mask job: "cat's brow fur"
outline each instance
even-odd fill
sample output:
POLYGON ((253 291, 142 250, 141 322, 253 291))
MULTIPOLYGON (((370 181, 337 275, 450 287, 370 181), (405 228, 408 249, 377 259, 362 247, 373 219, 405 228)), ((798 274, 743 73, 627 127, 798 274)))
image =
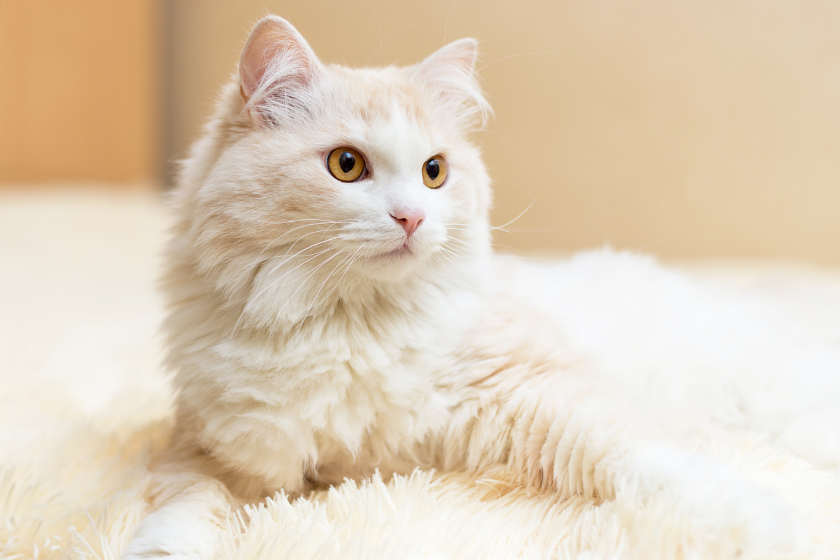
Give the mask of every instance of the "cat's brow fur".
POLYGON ((149 516, 139 527, 125 557, 142 557, 150 552, 213 558, 227 503, 235 507, 282 489, 292 493, 374 473, 410 472, 416 466, 476 470, 503 463, 534 489, 609 499, 624 487, 643 495, 666 489, 712 526, 740 526, 745 541, 787 547, 792 539, 787 509, 775 496, 741 482, 727 467, 676 448, 611 393, 578 355, 567 347, 548 310, 513 294, 501 279, 491 250, 488 217, 491 200, 489 178, 470 133, 485 123, 489 109, 474 71, 476 42, 462 39, 413 67, 358 70, 322 64, 289 23, 271 16, 259 24, 245 49, 239 73, 225 87, 215 113, 185 163, 171 201, 176 220, 168 250, 164 287, 169 310, 165 331, 179 395, 176 431, 171 449, 156 461, 157 483, 149 516), (331 149, 349 145, 363 154, 371 175, 356 183, 342 183, 331 177, 324 162, 331 149), (411 256, 381 257, 408 242, 389 212, 404 206, 423 209, 426 218, 411 239, 411 256), (445 185, 435 190, 424 187, 420 172, 425 160, 441 154, 449 169, 445 185), (698 481, 732 507, 708 506, 698 494, 698 481))

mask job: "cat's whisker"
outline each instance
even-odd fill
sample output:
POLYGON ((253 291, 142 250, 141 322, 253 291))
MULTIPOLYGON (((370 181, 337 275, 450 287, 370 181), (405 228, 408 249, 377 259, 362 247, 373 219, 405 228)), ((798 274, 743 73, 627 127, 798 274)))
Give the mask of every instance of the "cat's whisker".
POLYGON ((456 259, 456 255, 452 251, 450 248, 442 247, 440 253, 451 262, 455 262, 456 259))
POLYGON ((447 247, 450 242, 457 243, 464 247, 471 249, 475 246, 463 240, 453 236, 449 236, 446 240, 442 245, 443 247, 447 247))
MULTIPOLYGON (((458 224, 453 225, 449 225, 445 225, 446 228, 458 231, 476 231, 475 226, 470 226, 464 223, 462 228, 462 224, 458 224)), ((510 234, 512 230, 505 229, 505 226, 513 222, 509 222, 508 224, 504 224, 501 226, 489 226, 486 230, 493 231, 502 231, 510 234)), ((530 207, 530 205, 528 209, 527 207, 523 212, 523 215, 530 207)), ((521 217, 521 213, 519 217, 518 215, 513 221, 521 217)))
POLYGON ((329 239, 306 247, 294 255, 288 256, 274 267, 268 274, 272 274, 285 264, 295 259, 300 256, 307 256, 308 258, 283 274, 268 286, 264 290, 252 297, 255 298, 259 297, 265 290, 269 288, 289 274, 321 255, 326 253, 338 247, 337 245, 331 246, 312 255, 303 255, 302 253, 316 246, 324 243, 328 243, 336 239, 329 239))
POLYGON ((510 140, 504 136, 496 132, 486 129, 482 129, 475 132, 482 132, 495 135, 501 138, 507 142, 516 149, 521 152, 524 151, 520 147, 510 140))
MULTIPOLYGON (((232 334, 235 334, 242 319, 248 310, 248 307, 254 302, 258 300, 261 295, 279 283, 284 278, 299 268, 315 259, 319 256, 330 252, 339 247, 334 245, 317 253, 286 272, 274 280, 267 286, 263 288, 260 292, 253 296, 248 296, 248 301, 242 311, 232 334)), ((315 268, 316 271, 327 262, 341 253, 338 251, 315 268)), ((272 274, 277 268, 295 257, 294 256, 278 265, 272 270, 272 274)), ((312 275, 310 274, 304 278, 303 284, 312 275)), ((304 251, 308 249, 307 247, 304 251)))
MULTIPOLYGON (((257 301, 262 294, 273 287, 285 277, 307 263, 321 255, 326 253, 338 247, 336 246, 332 246, 316 254, 283 274, 261 290, 255 295, 249 296, 237 321, 231 334, 231 337, 235 335, 242 320, 248 310, 248 308, 253 302, 257 301)), ((277 270, 280 264, 272 270, 272 273, 277 270)))
POLYGON ((449 246, 448 249, 456 252, 461 256, 466 259, 470 259, 475 256, 473 251, 474 247, 466 244, 462 244, 463 249, 456 246, 449 246))
POLYGON ((373 55, 379 53, 377 57, 377 65, 379 61, 379 55, 381 55, 381 50, 385 43, 402 31, 409 27, 413 24, 407 24, 402 27, 393 33, 387 38, 381 41, 378 47, 373 51, 365 65, 366 67, 370 62, 373 57, 373 55))
MULTIPOLYGON (((336 286, 336 288, 338 288, 349 270, 352 265, 361 257, 359 256, 351 260, 342 276, 339 280, 336 286)), ((373 247, 369 246, 365 252, 369 254, 373 247)), ((361 245, 360 249, 365 246, 366 245, 361 245)))
POLYGON ((305 251, 331 241, 337 241, 341 238, 337 236, 324 240, 322 236, 322 240, 308 245, 293 255, 289 256, 295 245, 302 240, 310 235, 314 235, 320 233, 324 233, 329 230, 323 230, 321 231, 308 233, 302 236, 292 243, 284 255, 274 255, 267 260, 282 259, 271 271, 272 273, 285 263, 300 256, 309 256, 303 254, 305 251))
POLYGON ((553 51, 542 51, 540 52, 534 52, 522 53, 505 56, 495 60, 483 66, 476 71, 479 73, 498 62, 517 57, 545 54, 553 54, 553 51))
POLYGON ((457 264, 462 261, 463 257, 451 251, 446 251, 445 254, 452 264, 457 264))
MULTIPOLYGON (((376 18, 378 25, 380 37, 380 46, 375 49, 371 56, 365 65, 366 67, 370 62, 370 58, 372 58, 373 54, 376 53, 383 43, 383 31, 381 21, 379 16, 378 11, 375 5, 374 0, 370 0, 372 6, 374 10, 376 18)), ((377 65, 379 59, 377 57, 377 65)))
MULTIPOLYGON (((280 222, 262 221, 260 222, 266 225, 286 225, 305 221, 318 222, 325 224, 334 223, 352 223, 354 220, 334 221, 326 220, 315 218, 303 218, 301 219, 280 221, 280 222)), ((222 205, 215 208, 196 221, 202 223, 206 222, 209 218, 218 212, 226 209, 230 207, 230 204, 222 205)))
POLYGON ((444 253, 444 255, 443 256, 447 265, 448 266, 453 264, 456 263, 456 259, 452 254, 448 253, 444 253))
POLYGON ((474 249, 474 245, 456 237, 448 237, 447 242, 451 241, 457 243, 458 243, 462 246, 469 249, 474 249))
POLYGON ((293 301, 294 297, 303 287, 307 285, 308 280, 330 261, 341 253, 337 251, 337 253, 328 258, 317 266, 306 276, 301 280, 300 284, 296 290, 289 296, 284 304, 277 313, 282 314, 291 301, 293 301))
POLYGON ((267 221, 262 223, 268 225, 285 225, 302 222, 304 221, 317 222, 321 224, 334 224, 351 223, 355 220, 342 220, 338 221, 317 219, 315 218, 308 218, 304 219, 300 219, 284 221, 276 222, 271 222, 267 221))
MULTIPOLYGON (((356 252, 346 257, 339 262, 333 269, 321 285, 315 295, 312 301, 304 314, 304 317, 308 316, 312 308, 316 304, 317 299, 324 287, 341 265, 354 257, 359 251, 361 248, 360 246, 356 251, 356 252)), ((331 291, 327 296, 327 299, 331 295, 331 291)))
POLYGON ((514 255, 503 253, 495 253, 494 257, 514 259, 518 261, 524 260, 528 260, 541 263, 558 263, 557 259, 539 257, 522 255, 514 255))
POLYGON ((283 274, 280 278, 281 279, 301 266, 302 266, 321 255, 338 247, 338 245, 331 246, 312 255, 304 254, 303 253, 317 246, 337 240, 337 238, 330 239, 324 240, 308 246, 291 256, 287 256, 271 270, 272 274, 279 268, 285 264, 299 257, 310 257, 290 270, 283 274))
MULTIPOLYGON (((454 237, 448 237, 447 241, 457 242, 466 248, 472 248, 472 245, 461 239, 454 237)), ((510 246, 494 243, 489 244, 493 247, 499 247, 503 248, 510 249, 517 252, 521 252, 521 250, 510 246)))
MULTIPOLYGON (((515 217, 511 220, 499 226, 491 226, 487 229, 491 231, 502 231, 507 233, 511 233, 511 231, 505 228, 519 219, 528 211, 533 207, 536 202, 536 197, 532 195, 532 201, 515 217)), ((475 226, 470 224, 460 224, 457 223, 453 224, 443 224, 447 229, 458 230, 458 231, 471 230, 475 229, 475 226)))
MULTIPOLYGON (((269 243, 265 245, 263 249, 256 258, 255 261, 260 261, 262 257, 268 249, 275 246, 282 238, 299 229, 312 226, 321 225, 327 225, 331 223, 338 223, 336 222, 316 221, 316 223, 303 225, 293 229, 290 231, 283 234, 269 243)), ((319 233, 321 232, 311 232, 298 238, 298 240, 302 239, 310 235, 319 233)), ((321 231, 323 232, 330 231, 329 228, 321 231)), ((289 223, 298 221, 299 220, 294 220, 289 223)), ((271 258, 267 259, 271 261, 271 258)))
POLYGON ((487 148, 489 149, 489 146, 485 143, 479 139, 472 135, 469 135, 469 139, 470 138, 481 144, 487 148))
POLYGON ((525 214, 529 210, 533 207, 536 202, 536 198, 533 194, 529 193, 532 196, 532 200, 523 211, 520 212, 516 217, 502 225, 496 227, 492 227, 491 230, 498 230, 507 231, 501 229, 510 225, 515 222, 525 214))
POLYGON ((457 4, 458 3, 453 3, 453 4, 450 8, 445 21, 445 25, 443 37, 443 41, 442 46, 446 45, 446 40, 448 28, 448 22, 452 13, 452 12, 457 4))
POLYGON ((373 251, 373 244, 370 244, 370 245, 363 256, 361 258, 366 262, 370 260, 372 249, 373 251))
MULTIPOLYGON (((313 225, 320 225, 318 224, 308 224, 294 229, 281 235, 265 245, 255 260, 260 261, 265 252, 274 247, 282 247, 282 244, 278 245, 277 244, 282 238, 299 229, 313 225)), ((286 254, 290 253, 295 244, 299 241, 310 235, 319 233, 321 232, 310 232, 299 237, 292 244, 286 254)), ((268 258, 269 261, 278 257, 276 255, 268 258)), ((271 270, 272 272, 277 269, 276 268, 271 270)), ((329 230, 321 230, 325 232, 329 230)))
MULTIPOLYGON (((308 236, 326 232, 331 231, 334 224, 325 224, 315 223, 313 224, 308 224, 301 226, 299 226, 282 235, 274 240, 269 244, 266 245, 266 248, 272 247, 276 245, 279 241, 288 235, 294 232, 306 227, 310 227, 320 225, 330 225, 327 229, 306 233, 297 238, 292 244, 293 245, 302 239, 308 236)), ((282 247, 282 244, 278 245, 282 247)))
MULTIPOLYGON (((447 244, 449 243, 445 243, 441 246, 452 251, 457 251, 458 249, 457 248, 450 245, 447 244)), ((460 239, 457 239, 453 237, 452 237, 447 240, 448 241, 460 241, 460 239)), ((466 247, 470 247, 466 243, 462 243, 462 246, 466 247)))
POLYGON ((521 252, 521 250, 517 248, 505 245, 499 244, 491 244, 491 246, 501 248, 508 249, 515 252, 521 252))
POLYGON ((217 212, 226 208, 227 208, 228 205, 220 205, 215 208, 209 212, 203 217, 198 221, 203 224, 213 215, 217 212))
POLYGON ((375 246, 372 242, 366 252, 366 258, 370 258, 371 254, 373 251, 375 247, 375 246))
MULTIPOLYGON (((350 257, 343 260, 335 268, 333 272, 339 268, 344 262, 347 262, 347 266, 339 279, 330 291, 325 297, 325 300, 328 300, 331 295, 338 289, 341 283, 349 270, 356 261, 357 260, 356 256, 359 252, 365 245, 361 245, 350 257)), ((332 272, 328 278, 328 279, 332 276, 332 272)))

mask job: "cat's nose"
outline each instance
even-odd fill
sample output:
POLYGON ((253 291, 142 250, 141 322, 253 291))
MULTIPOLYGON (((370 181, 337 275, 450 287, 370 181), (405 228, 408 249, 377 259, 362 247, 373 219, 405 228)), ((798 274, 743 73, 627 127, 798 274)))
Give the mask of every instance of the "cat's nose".
POLYGON ((401 209, 391 213, 391 217, 399 223, 404 229, 408 236, 412 235, 426 217, 424 211, 420 209, 401 209))

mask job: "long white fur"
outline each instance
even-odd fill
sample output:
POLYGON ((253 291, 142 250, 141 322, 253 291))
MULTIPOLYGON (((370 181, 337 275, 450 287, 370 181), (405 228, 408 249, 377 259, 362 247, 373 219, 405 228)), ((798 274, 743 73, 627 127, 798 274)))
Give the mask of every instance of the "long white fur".
POLYGON ((538 490, 607 500, 631 494, 641 503, 663 493, 709 531, 710 539, 730 539, 734 549, 760 556, 808 547, 792 509, 775 493, 740 480, 727 465, 670 444, 667 431, 639 412, 573 343, 563 328, 563 300, 556 271, 536 270, 524 277, 512 277, 492 254, 487 216, 491 198, 488 176, 468 133, 483 123, 489 110, 474 74, 475 42, 454 42, 415 67, 355 70, 322 64, 296 30, 281 18, 268 17, 257 25, 243 53, 239 75, 225 89, 217 112, 186 162, 171 203, 178 218, 169 248, 167 277, 169 362, 179 391, 178 424, 171 448, 156 461, 157 479, 149 510, 123 558, 158 556, 216 558, 229 514, 280 489, 293 493, 374 473, 407 473, 417 466, 461 471, 506 465, 522 485, 538 490), (342 184, 330 176, 324 161, 330 150, 349 145, 363 153, 371 175, 356 183, 342 184), (442 153, 450 172, 442 189, 426 189, 420 176, 423 162, 442 153), (402 207, 421 208, 427 217, 410 240, 389 214, 402 207), (412 253, 388 256, 406 244, 412 253))

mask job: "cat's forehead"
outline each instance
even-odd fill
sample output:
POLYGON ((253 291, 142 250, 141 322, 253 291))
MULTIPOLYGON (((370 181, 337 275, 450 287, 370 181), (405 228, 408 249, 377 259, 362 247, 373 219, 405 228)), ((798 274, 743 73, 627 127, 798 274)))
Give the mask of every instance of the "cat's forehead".
POLYGON ((418 120, 422 114, 422 97, 421 92, 401 68, 361 69, 351 69, 340 67, 333 70, 337 79, 334 84, 345 102, 364 118, 372 120, 386 118, 391 115, 394 107, 398 106, 418 120))
POLYGON ((421 91, 397 69, 376 70, 353 70, 344 75, 340 89, 344 114, 349 117, 344 125, 346 132, 383 152, 391 153, 396 156, 410 156, 427 152, 440 142, 447 124, 437 122, 421 91))
POLYGON ((417 116, 398 103, 393 103, 388 113, 384 112, 369 122, 367 132, 367 140, 378 152, 388 154, 397 161, 413 162, 419 159, 425 160, 432 155, 438 141, 417 116))

